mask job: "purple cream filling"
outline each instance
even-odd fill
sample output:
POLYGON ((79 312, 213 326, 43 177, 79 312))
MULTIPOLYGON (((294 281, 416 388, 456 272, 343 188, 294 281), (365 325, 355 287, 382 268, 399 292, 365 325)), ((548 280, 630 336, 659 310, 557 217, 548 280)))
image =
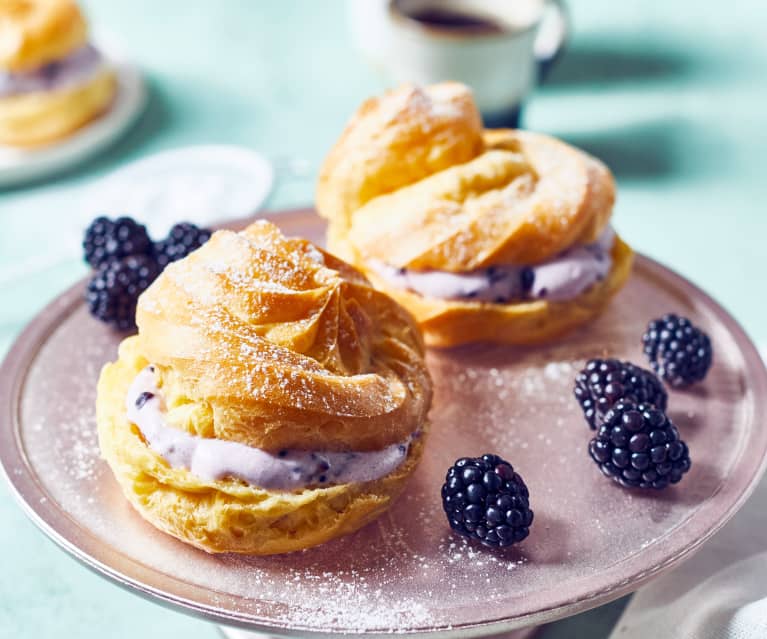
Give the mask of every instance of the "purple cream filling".
POLYGON ((436 270, 420 271, 397 268, 382 262, 370 263, 378 275, 396 287, 409 290, 425 297, 503 303, 518 301, 541 299, 564 301, 573 299, 597 282, 604 280, 612 266, 611 252, 615 235, 612 227, 607 227, 596 242, 571 248, 547 262, 530 266, 502 265, 465 273, 454 273, 436 270))
POLYGON ((406 459, 412 438, 419 437, 417 432, 408 441, 371 452, 317 452, 287 449, 274 454, 237 442, 196 436, 167 424, 163 399, 157 386, 153 367, 149 366, 139 373, 130 387, 126 399, 127 416, 130 421, 138 427, 150 448, 174 468, 185 468, 198 477, 208 480, 235 478, 268 490, 296 490, 312 485, 343 484, 376 480, 394 471, 406 459))
POLYGON ((44 92, 62 89, 84 83, 92 77, 103 66, 103 56, 93 45, 87 44, 66 57, 30 71, 22 72, 0 72, 0 99, 27 93, 44 92))

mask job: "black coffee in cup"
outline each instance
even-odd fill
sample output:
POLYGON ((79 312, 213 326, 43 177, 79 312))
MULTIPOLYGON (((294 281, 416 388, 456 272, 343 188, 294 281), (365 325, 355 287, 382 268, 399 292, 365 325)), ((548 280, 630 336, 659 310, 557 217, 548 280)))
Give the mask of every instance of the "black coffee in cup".
POLYGON ((439 3, 409 2, 402 0, 395 0, 393 4, 402 15, 422 24, 427 27, 455 31, 465 31, 484 34, 503 33, 506 29, 497 21, 490 17, 467 11, 440 5, 439 3))

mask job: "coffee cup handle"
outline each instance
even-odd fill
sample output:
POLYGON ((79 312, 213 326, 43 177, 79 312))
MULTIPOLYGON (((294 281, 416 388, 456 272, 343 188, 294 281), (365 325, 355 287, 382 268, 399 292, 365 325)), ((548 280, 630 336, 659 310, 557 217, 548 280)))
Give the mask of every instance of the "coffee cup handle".
POLYGON ((561 56, 563 52, 568 39, 570 28, 568 14, 564 0, 550 0, 546 5, 544 14, 541 20, 534 45, 534 52, 538 67, 538 78, 539 82, 544 80, 553 66, 561 56))

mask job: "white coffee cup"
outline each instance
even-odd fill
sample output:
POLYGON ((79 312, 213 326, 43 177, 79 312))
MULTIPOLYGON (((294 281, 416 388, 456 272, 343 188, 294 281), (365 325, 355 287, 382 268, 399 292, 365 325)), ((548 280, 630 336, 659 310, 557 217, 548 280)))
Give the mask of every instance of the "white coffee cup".
POLYGON ((567 37, 567 20, 562 1, 546 0, 348 0, 348 19, 357 45, 376 67, 383 71, 391 83, 411 82, 425 84, 449 80, 460 81, 472 87, 478 104, 486 120, 514 119, 525 99, 537 83, 538 79, 559 53, 567 37), (433 16, 435 11, 446 16, 464 16, 476 19, 476 24, 451 25, 433 16))

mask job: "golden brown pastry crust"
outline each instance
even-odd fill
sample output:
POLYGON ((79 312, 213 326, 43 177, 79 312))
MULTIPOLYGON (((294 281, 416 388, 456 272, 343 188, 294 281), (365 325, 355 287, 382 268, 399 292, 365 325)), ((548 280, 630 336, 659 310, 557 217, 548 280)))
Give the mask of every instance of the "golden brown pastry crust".
POLYGON ((32 147, 50 144, 68 136, 106 111, 113 101, 117 90, 117 80, 112 69, 104 68, 85 83, 61 90, 23 94, 0 99, 0 144, 22 147, 32 147))
POLYGON ((421 339, 411 316, 393 301, 373 289, 356 270, 303 240, 286 239, 271 224, 258 222, 239 234, 219 230, 200 250, 170 266, 141 297, 138 312, 139 335, 123 340, 117 361, 104 367, 98 384, 97 415, 100 447, 125 495, 144 518, 163 531, 208 552, 271 554, 303 549, 356 530, 382 513, 400 492, 422 455, 431 390, 421 339), (125 405, 128 388, 138 372, 154 363, 171 425, 204 436, 238 441, 267 449, 294 447, 306 450, 372 450, 420 431, 401 466, 376 481, 285 491, 265 490, 234 479, 204 480, 181 468, 172 468, 146 444, 138 428, 127 420, 125 405))
POLYGON ((0 0, 0 70, 15 72, 29 71, 65 57, 84 45, 87 40, 87 24, 76 3, 71 0, 0 0))
POLYGON ((394 266, 462 272, 498 263, 534 264, 549 259, 575 243, 593 241, 608 223, 615 197, 614 181, 608 169, 598 160, 565 143, 545 135, 515 130, 484 130, 470 90, 459 83, 443 83, 422 89, 407 85, 361 105, 321 167, 317 193, 317 211, 329 220, 329 249, 349 260, 355 251, 361 255, 356 259, 380 259, 394 266))

